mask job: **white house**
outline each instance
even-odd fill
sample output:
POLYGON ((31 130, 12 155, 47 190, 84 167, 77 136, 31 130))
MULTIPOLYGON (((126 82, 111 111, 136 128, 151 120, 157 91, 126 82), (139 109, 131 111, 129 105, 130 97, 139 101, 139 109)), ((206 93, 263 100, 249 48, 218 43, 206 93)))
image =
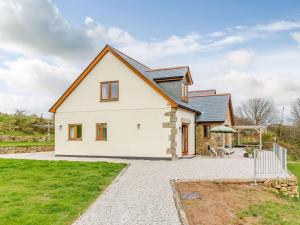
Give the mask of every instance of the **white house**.
MULTIPOLYGON (((196 124, 202 124, 201 120, 205 106, 201 103, 206 96, 217 95, 212 93, 201 95, 188 96, 188 86, 193 83, 188 66, 168 68, 151 69, 110 46, 106 45, 105 47, 51 108, 50 112, 55 113, 55 154, 69 156, 93 156, 159 158, 170 158, 175 159, 184 155, 196 154, 196 124), (203 108, 199 109, 201 104, 203 108)), ((212 122, 225 123, 228 117, 233 118, 230 96, 229 94, 228 100, 223 103, 222 114, 215 122, 206 119, 203 123, 212 122)))

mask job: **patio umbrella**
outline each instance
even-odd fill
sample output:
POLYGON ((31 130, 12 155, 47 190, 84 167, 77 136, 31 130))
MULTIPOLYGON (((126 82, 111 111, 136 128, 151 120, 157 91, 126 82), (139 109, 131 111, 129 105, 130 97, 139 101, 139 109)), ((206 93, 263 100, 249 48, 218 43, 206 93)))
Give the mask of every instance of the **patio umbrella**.
POLYGON ((234 129, 228 126, 215 126, 217 127, 212 127, 214 128, 210 129, 210 132, 219 133, 234 133, 238 132, 234 129))
POLYGON ((224 135, 226 133, 234 133, 238 132, 234 129, 228 126, 217 126, 215 127, 211 129, 210 128, 210 132, 217 133, 222 133, 223 135, 223 147, 225 146, 224 135))

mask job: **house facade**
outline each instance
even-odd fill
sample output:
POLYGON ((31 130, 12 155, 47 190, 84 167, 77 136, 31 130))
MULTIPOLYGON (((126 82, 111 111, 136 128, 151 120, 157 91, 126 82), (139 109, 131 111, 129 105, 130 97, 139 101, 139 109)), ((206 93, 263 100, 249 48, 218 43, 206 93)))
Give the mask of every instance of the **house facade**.
POLYGON ((198 137, 201 111, 196 100, 199 96, 189 96, 188 87, 193 84, 191 74, 187 66, 170 68, 151 69, 112 47, 107 45, 66 91, 50 110, 55 116, 55 154, 67 156, 95 156, 118 157, 165 158, 175 159, 182 156, 196 154, 199 148, 198 137))

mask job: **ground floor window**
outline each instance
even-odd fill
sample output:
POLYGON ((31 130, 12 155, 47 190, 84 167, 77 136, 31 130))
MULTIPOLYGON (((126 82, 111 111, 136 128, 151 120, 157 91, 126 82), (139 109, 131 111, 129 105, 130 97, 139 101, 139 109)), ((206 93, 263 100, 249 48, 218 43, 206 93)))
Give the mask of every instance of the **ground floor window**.
POLYGON ((82 125, 80 124, 69 124, 69 140, 81 140, 82 138, 82 125))
POLYGON ((209 135, 210 125, 203 125, 204 129, 204 136, 203 134, 204 138, 209 138, 209 135))
POLYGON ((102 140, 106 141, 107 139, 107 124, 105 123, 97 123, 96 126, 96 140, 100 140, 104 141, 102 140))

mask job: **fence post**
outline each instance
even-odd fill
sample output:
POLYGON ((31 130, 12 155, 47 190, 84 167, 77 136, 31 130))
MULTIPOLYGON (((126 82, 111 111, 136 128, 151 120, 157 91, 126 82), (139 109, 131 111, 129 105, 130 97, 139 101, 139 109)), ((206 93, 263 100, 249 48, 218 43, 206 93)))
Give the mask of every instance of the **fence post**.
POLYGON ((284 149, 284 162, 285 172, 286 174, 288 170, 287 169, 287 149, 284 149))
POLYGON ((257 153, 256 151, 258 150, 254 149, 254 185, 257 185, 256 178, 257 173, 256 169, 257 153))

